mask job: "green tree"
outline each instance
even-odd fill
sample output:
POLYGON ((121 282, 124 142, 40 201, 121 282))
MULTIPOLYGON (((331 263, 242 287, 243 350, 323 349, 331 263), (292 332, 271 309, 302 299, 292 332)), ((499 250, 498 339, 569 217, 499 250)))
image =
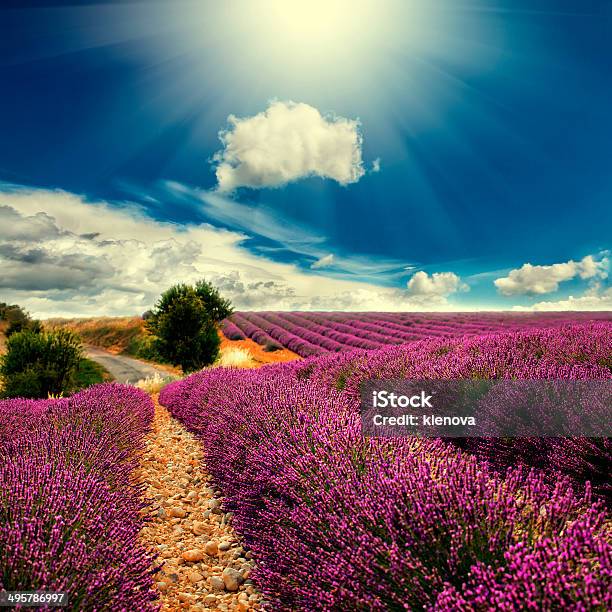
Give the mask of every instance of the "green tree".
POLYGON ((172 363, 181 366, 184 372, 194 371, 214 362, 219 353, 220 340, 217 329, 216 323, 231 313, 231 305, 229 301, 221 297, 217 289, 205 281, 199 281, 195 287, 184 284, 175 285, 164 292, 146 322, 147 328, 156 336, 155 347, 162 357, 172 363))
POLYGON ((224 298, 220 295, 219 290, 206 280, 201 280, 196 283, 195 288, 196 293, 203 301, 209 316, 214 322, 218 323, 229 316, 233 313, 233 308, 229 299, 224 298))
POLYGON ((45 398, 50 394, 63 394, 72 390, 75 374, 82 358, 81 345, 77 336, 67 330, 37 333, 27 329, 11 335, 7 341, 7 351, 0 361, 0 377, 3 383, 3 397, 45 398))

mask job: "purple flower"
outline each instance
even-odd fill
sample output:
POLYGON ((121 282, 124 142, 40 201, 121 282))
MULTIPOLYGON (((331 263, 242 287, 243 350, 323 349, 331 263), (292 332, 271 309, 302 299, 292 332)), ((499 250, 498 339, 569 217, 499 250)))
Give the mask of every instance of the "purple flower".
POLYGON ((64 591, 68 593, 69 610, 157 610, 156 595, 152 588, 152 554, 139 543, 139 533, 143 525, 142 512, 145 508, 140 486, 134 484, 133 473, 143 448, 144 438, 151 426, 154 408, 149 397, 135 388, 114 384, 105 384, 92 387, 71 397, 58 400, 0 400, 0 575, 0 588, 8 590, 41 590, 64 591))
MULTIPOLYGON (((186 427, 203 439, 207 467, 224 494, 224 506, 234 513, 234 523, 258 563, 254 578, 274 610, 492 609, 513 610, 522 606, 540 609, 609 609, 612 603, 609 587, 612 568, 609 517, 601 503, 592 501, 588 454, 595 451, 589 446, 576 468, 559 475, 568 453, 580 453, 581 445, 565 448, 566 456, 551 453, 539 467, 496 465, 440 440, 363 438, 359 413, 361 383, 370 378, 456 379, 473 378, 610 380, 609 354, 612 343, 612 326, 606 322, 557 326, 559 319, 551 316, 551 328, 489 333, 516 320, 500 315, 482 316, 486 334, 448 338, 446 329, 457 323, 461 329, 477 327, 477 317, 427 314, 428 326, 439 326, 438 337, 372 351, 351 350, 253 370, 219 369, 200 372, 164 387, 159 399, 186 427)), ((279 315, 248 313, 249 320, 280 338, 279 315)), ((426 325, 423 315, 372 315, 408 328, 426 325)), ((355 314, 299 314, 308 321, 319 317, 331 322, 347 322, 355 314)))

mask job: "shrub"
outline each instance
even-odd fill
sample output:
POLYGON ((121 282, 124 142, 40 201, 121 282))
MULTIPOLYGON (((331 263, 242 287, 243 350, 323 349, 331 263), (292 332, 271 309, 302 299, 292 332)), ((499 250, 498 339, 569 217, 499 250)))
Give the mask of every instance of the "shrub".
POLYGON ((128 344, 124 352, 127 354, 146 360, 162 363, 167 361, 160 353, 157 346, 157 340, 155 336, 149 334, 143 335, 135 336, 129 340, 128 344))
POLYGON ((0 320, 3 320, 11 322, 19 319, 28 318, 27 314, 20 306, 16 305, 10 305, 4 302, 0 302, 0 320))
POLYGON ((5 334, 7 338, 11 336, 16 333, 23 331, 30 331, 34 333, 42 333, 42 325, 40 321, 36 320, 26 319, 28 320, 22 320, 11 322, 8 327, 5 334))
POLYGON ((7 342, 7 351, 1 362, 0 375, 4 384, 3 396, 8 397, 17 397, 38 398, 67 393, 73 388, 74 377, 82 357, 80 341, 73 333, 63 330, 54 332, 38 333, 27 330, 12 334, 7 342))
POLYGON ((238 326, 229 319, 225 319, 221 325, 221 330, 226 338, 230 340, 244 340, 245 336, 238 326))
POLYGON ((220 341, 216 324, 232 312, 230 302, 220 296, 219 291, 206 281, 199 281, 194 287, 184 284, 177 284, 164 292, 146 322, 147 329, 155 335, 154 348, 164 360, 176 365, 180 365, 185 372, 193 371, 211 364, 216 360, 219 354, 220 341))
POLYGON ((0 319, 9 322, 5 334, 7 338, 14 334, 28 329, 36 333, 42 332, 42 324, 37 320, 33 320, 30 316, 24 309, 17 305, 8 305, 5 303, 0 303, 0 319))
POLYGON ((283 348, 281 345, 273 341, 266 341, 264 345, 264 351, 267 352, 274 352, 283 348))

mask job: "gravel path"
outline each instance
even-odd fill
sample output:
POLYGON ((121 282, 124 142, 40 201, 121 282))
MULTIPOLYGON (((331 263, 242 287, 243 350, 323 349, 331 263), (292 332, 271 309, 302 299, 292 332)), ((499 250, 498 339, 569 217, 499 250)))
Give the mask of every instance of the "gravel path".
POLYGON ((225 612, 234 611, 245 612, 259 609, 261 598, 249 579, 253 563, 240 545, 237 537, 231 526, 231 514, 221 511, 221 499, 210 483, 208 474, 203 469, 203 456, 199 442, 156 401, 154 429, 147 439, 140 475, 145 485, 145 494, 152 502, 152 521, 142 530, 142 539, 151 547, 159 550, 161 571, 157 574, 156 586, 160 592, 162 610, 218 611, 225 612))
POLYGON ((97 347, 87 346, 85 349, 86 356, 106 368, 117 382, 124 383, 135 383, 139 380, 159 374, 163 376, 168 376, 168 371, 137 359, 121 355, 115 355, 97 347))

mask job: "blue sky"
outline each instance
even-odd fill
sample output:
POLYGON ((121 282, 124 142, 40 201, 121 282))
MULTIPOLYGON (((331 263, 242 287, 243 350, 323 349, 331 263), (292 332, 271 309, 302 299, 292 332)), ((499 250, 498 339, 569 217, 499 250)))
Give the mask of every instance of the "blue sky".
POLYGON ((612 308, 612 296, 607 276, 612 220, 612 2, 533 2, 441 0, 437 2, 301 2, 262 0, 253 2, 5 3, 0 11, 0 206, 4 207, 5 231, 0 230, 0 266, 13 270, 0 285, 0 300, 18 300, 40 314, 137 313, 165 283, 206 275, 216 280, 241 308, 441 309, 516 308, 612 308), (167 252, 171 267, 121 269, 130 241, 140 242, 132 261, 167 252), (146 276, 139 291, 138 273, 146 276))

